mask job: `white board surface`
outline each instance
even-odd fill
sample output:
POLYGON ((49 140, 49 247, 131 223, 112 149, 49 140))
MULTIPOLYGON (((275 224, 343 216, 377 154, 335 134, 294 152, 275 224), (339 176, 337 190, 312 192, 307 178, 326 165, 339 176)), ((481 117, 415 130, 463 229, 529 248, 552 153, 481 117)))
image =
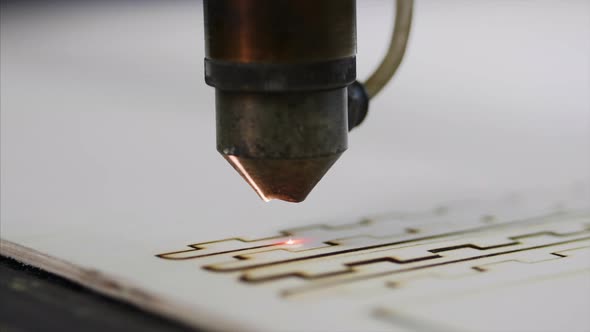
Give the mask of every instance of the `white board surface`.
MULTIPOLYGON (((506 1, 480 2, 460 1, 418 1, 408 55, 393 82, 372 102, 367 122, 351 133, 348 150, 303 204, 263 203, 214 150, 214 91, 203 83, 203 38, 201 5, 197 2, 161 2, 3 8, 1 16, 1 223, 2 253, 44 268, 111 295, 195 325, 222 330, 430 330, 434 326, 442 330, 523 330, 568 323, 572 330, 587 330, 588 265, 584 225, 588 224, 590 164, 590 4, 586 1, 506 1), (337 274, 324 280, 316 276, 372 259, 401 255, 409 250, 364 236, 396 235, 398 241, 413 241, 436 234, 440 237, 428 242, 426 251, 479 242, 506 251, 511 240, 522 251, 505 254, 531 270, 493 259, 429 270, 443 281, 408 271, 401 280, 383 277, 324 289, 324 283, 347 278, 337 274), (235 261, 226 250, 271 251, 251 259, 284 260, 284 255, 305 249, 329 250, 362 249, 354 259, 344 254, 302 260, 291 276, 260 282, 239 280, 279 274, 292 263, 222 272, 203 269, 235 261), (181 260, 164 259, 155 255, 191 249, 188 245, 239 237, 248 240, 275 237, 253 250, 250 242, 221 242, 214 256, 181 260), (315 225, 357 225, 340 235, 315 230, 293 238, 305 242, 285 245, 279 232, 315 225), (301 296, 280 295, 309 284, 320 287, 301 296), (383 257, 364 249, 377 241, 387 249, 383 257), (341 238, 357 239, 322 249, 320 243, 341 238), (523 301, 524 307, 505 300, 504 292, 523 301), (473 268, 481 265, 491 266, 486 273, 473 268), (375 219, 375 223, 357 223, 366 217, 375 219), (407 278, 415 282, 393 289, 407 278), (539 236, 509 239, 539 232, 539 236), (477 273, 471 280, 463 271, 477 273)), ((359 78, 366 77, 379 60, 389 37, 392 4, 384 1, 358 1, 359 78)), ((362 264, 362 275, 394 268, 382 262, 362 264)), ((440 255, 469 257, 478 249, 460 248, 440 255)), ((432 254, 409 251, 408 259, 432 254)), ((427 260, 394 265, 427 264, 427 260)))

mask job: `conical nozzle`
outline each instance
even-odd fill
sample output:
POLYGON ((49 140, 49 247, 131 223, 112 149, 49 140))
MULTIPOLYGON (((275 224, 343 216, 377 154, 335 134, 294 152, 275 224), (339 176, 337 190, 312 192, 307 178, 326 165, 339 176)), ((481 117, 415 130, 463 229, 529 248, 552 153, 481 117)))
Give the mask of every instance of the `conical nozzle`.
POLYGON ((289 202, 302 202, 326 173, 336 160, 339 158, 340 154, 332 156, 307 159, 283 160, 242 158, 232 155, 224 156, 229 163, 233 166, 263 200, 268 201, 273 199, 277 199, 289 202))

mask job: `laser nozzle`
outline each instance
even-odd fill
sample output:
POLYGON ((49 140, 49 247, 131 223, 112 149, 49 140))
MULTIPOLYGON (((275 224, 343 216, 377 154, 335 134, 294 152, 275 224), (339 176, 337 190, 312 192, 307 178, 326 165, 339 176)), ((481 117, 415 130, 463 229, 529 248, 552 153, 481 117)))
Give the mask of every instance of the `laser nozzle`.
POLYGON ((347 147, 347 137, 346 88, 326 91, 271 94, 217 91, 217 134, 218 150, 224 157, 252 187, 263 200, 279 199, 290 202, 302 202, 347 147))

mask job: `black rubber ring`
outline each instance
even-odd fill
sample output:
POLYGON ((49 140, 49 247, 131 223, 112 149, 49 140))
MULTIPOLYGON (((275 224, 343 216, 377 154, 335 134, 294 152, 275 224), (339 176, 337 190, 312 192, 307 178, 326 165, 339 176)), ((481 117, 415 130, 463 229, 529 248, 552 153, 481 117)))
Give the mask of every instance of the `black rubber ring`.
POLYGON ((221 61, 205 58, 205 80, 207 84, 221 90, 240 91, 256 91, 271 92, 317 90, 334 89, 344 87, 354 82, 356 78, 356 58, 354 56, 330 61, 296 64, 245 63, 240 63, 221 61))

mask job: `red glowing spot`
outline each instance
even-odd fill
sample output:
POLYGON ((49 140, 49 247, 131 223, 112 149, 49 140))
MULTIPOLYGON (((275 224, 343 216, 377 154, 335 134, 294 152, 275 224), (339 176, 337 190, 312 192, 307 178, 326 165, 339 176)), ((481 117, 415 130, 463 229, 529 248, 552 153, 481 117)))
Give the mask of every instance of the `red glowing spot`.
POLYGON ((288 238, 290 239, 281 242, 277 242, 277 245, 282 245, 295 246, 300 245, 308 241, 307 239, 302 238, 298 238, 292 239, 294 238, 288 238))

